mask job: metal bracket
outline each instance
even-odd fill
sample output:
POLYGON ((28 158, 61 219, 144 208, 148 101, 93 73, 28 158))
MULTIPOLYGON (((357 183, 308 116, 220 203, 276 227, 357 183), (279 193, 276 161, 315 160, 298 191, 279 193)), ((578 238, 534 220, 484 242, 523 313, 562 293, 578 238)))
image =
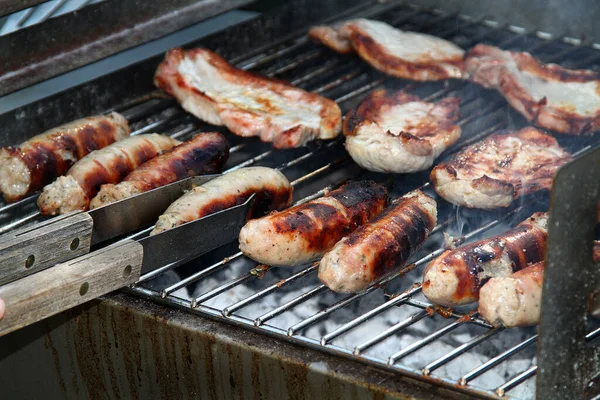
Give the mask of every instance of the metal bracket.
POLYGON ((544 280, 538 353, 537 399, 567 399, 584 398, 589 381, 600 373, 600 349, 588 346, 585 337, 588 330, 589 306, 591 297, 600 287, 600 266, 593 262, 592 256, 597 207, 600 196, 600 147, 577 158, 560 169, 554 181, 548 230, 547 261, 544 280))

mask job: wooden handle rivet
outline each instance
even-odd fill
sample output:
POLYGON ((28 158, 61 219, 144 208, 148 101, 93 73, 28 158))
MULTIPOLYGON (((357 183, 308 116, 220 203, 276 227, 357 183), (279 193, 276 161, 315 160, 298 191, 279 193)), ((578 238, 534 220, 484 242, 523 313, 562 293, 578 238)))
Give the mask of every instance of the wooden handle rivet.
POLYGON ((127 279, 131 274, 132 270, 132 266, 130 265, 128 265, 124 268, 123 273, 123 278, 127 279))
POLYGON ((88 292, 89 286, 88 282, 84 282, 81 286, 79 292, 81 296, 83 296, 88 292))
POLYGON ((73 251, 75 251, 79 246, 80 242, 79 238, 75 237, 77 238, 73 239, 70 245, 70 249, 73 251))
POLYGON ((35 256, 32 254, 33 255, 29 255, 25 261, 25 267, 27 268, 31 268, 34 264, 35 260, 35 256))

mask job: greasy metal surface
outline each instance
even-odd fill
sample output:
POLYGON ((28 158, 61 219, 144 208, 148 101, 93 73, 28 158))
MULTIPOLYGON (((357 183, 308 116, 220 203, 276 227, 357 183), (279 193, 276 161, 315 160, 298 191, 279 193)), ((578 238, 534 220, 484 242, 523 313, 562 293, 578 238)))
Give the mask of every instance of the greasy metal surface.
POLYGON ((596 42, 600 42, 600 26, 596 23, 600 17, 600 8, 595 0, 578 1, 562 0, 514 0, 508 1, 486 0, 414 0, 415 4, 439 8, 448 12, 458 11, 475 16, 484 16, 500 23, 516 25, 528 29, 537 29, 557 35, 562 35, 588 39, 596 42))
POLYGON ((556 176, 552 196, 552 205, 549 223, 549 232, 546 270, 545 270, 538 356, 539 360, 539 370, 537 378, 537 399, 567 399, 582 398, 588 387, 588 381, 600 373, 600 348, 586 345, 585 335, 588 331, 588 301, 591 294, 600 288, 600 265, 592 260, 593 239, 595 234, 597 205, 600 199, 600 147, 563 167, 556 176))
POLYGON ((238 328, 225 325, 180 311, 167 308, 125 295, 112 295, 101 301, 95 301, 26 328, 19 332, 0 338, 0 385, 4 399, 46 398, 51 399, 174 399, 308 399, 342 400, 365 399, 409 400, 463 399, 467 397, 433 385, 406 378, 350 361, 334 359, 319 352, 279 342, 275 345, 273 339, 238 328))
POLYGON ((0 38, 0 54, 4 55, 0 70, 0 96, 108 56, 133 46, 149 41, 230 9, 249 3, 251 0, 140 0, 132 1, 106 0, 13 33, 0 38))

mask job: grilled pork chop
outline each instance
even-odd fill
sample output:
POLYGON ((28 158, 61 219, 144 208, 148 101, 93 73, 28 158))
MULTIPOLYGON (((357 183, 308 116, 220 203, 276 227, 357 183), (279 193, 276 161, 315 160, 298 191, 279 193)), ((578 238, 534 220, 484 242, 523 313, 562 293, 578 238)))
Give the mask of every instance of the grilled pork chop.
POLYGON ((222 58, 209 50, 199 48, 188 51, 177 49, 170 50, 158 68, 155 77, 155 84, 178 99, 184 109, 201 119, 215 125, 224 125, 231 131, 240 136, 260 136, 261 141, 272 142, 275 148, 291 148, 301 146, 314 139, 330 139, 335 137, 341 132, 341 111, 335 102, 315 94, 294 87, 286 83, 257 75, 235 68, 222 58))
POLYGON ((349 39, 341 35, 340 30, 342 24, 337 24, 332 26, 325 26, 327 25, 313 27, 309 30, 308 35, 310 38, 341 54, 348 54, 353 52, 353 46, 349 39))
POLYGON ((543 64, 528 53, 510 52, 491 46, 479 44, 470 51, 466 58, 466 70, 471 80, 487 88, 497 89, 514 108, 537 126, 566 134, 580 135, 592 133, 600 128, 600 74, 587 70, 569 70, 554 64, 543 64))
POLYGON ((571 158, 571 155, 561 148, 553 137, 532 127, 528 127, 512 133, 492 135, 484 140, 466 148, 447 161, 438 164, 431 172, 431 179, 437 192, 446 200, 457 205, 473 208, 483 208, 488 209, 508 206, 513 200, 527 193, 550 189, 557 169, 571 158))
POLYGON ((429 168, 440 154, 460 138, 461 128, 453 123, 458 119, 459 98, 446 98, 436 103, 423 102, 419 97, 403 92, 390 92, 383 90, 377 90, 368 95, 359 106, 346 117, 344 124, 344 133, 346 137, 345 147, 357 164, 368 170, 380 172, 409 173, 429 168))
POLYGON ((389 75, 420 81, 444 80, 450 78, 461 78, 463 74, 463 62, 464 50, 445 40, 432 36, 420 33, 403 31, 380 21, 365 19, 354 19, 337 26, 326 27, 318 26, 311 29, 308 36, 340 53, 348 53, 350 48, 354 49, 359 56, 375 68, 389 75))

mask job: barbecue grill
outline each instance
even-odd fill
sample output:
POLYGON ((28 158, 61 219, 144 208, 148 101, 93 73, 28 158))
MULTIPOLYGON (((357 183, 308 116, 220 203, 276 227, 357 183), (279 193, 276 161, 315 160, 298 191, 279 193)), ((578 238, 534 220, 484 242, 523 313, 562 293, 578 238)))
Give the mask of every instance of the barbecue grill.
MULTIPOLYGON (((312 396, 342 398, 373 396, 396 398, 501 398, 553 398, 596 397, 598 358, 592 342, 600 335, 600 324, 587 317, 587 294, 600 284, 592 262, 584 258, 594 233, 593 215, 600 191, 592 173, 599 173, 600 138, 556 136, 561 146, 580 157, 558 174, 551 203, 543 194, 527 196, 508 209, 487 212, 458 208, 440 200, 428 182, 428 172, 395 176, 366 172, 354 164, 343 148, 343 138, 290 150, 273 150, 270 144, 226 134, 232 146, 226 170, 259 165, 280 169, 292 182, 296 205, 313 199, 351 179, 371 179, 386 185, 394 198, 418 187, 439 200, 438 224, 425 244, 407 266, 357 295, 334 294, 317 280, 317 265, 271 269, 244 257, 232 242, 175 269, 170 265, 141 277, 139 284, 0 338, 0 387, 12 398, 51 395, 66 397, 135 397, 276 398, 312 396), (443 251, 444 231, 454 236, 456 244, 483 238, 510 228, 534 212, 553 206, 541 328, 494 328, 478 317, 474 307, 447 310, 432 306, 419 292, 424 266, 443 251), (562 280, 559 270, 567 265, 578 270, 562 280), (42 378, 30 376, 31 362, 38 364, 42 378)), ((600 52, 585 24, 571 37, 558 30, 556 16, 549 12, 539 19, 546 24, 537 29, 521 15, 479 8, 469 3, 465 12, 453 4, 416 4, 401 2, 295 0, 248 22, 234 26, 183 47, 201 46, 214 50, 242 69, 259 72, 335 100, 345 114, 373 89, 384 87, 404 90, 430 101, 453 95, 460 97, 462 137, 441 159, 499 130, 520 128, 528 124, 500 95, 463 81, 412 82, 383 75, 354 56, 335 53, 306 39, 309 26, 356 17, 378 18, 399 28, 436 35, 467 49, 480 42, 511 50, 528 51, 545 62, 597 70, 600 52)), ((157 56, 0 115, 1 146, 11 144, 70 120, 97 113, 120 111, 131 123, 132 133, 161 132, 185 141, 197 132, 223 130, 203 123, 183 111, 176 102, 151 86, 153 73, 163 56, 157 56)), ((41 221, 32 198, 0 206, 0 233, 41 221)), ((136 240, 148 234, 146 229, 129 236, 136 240)))

